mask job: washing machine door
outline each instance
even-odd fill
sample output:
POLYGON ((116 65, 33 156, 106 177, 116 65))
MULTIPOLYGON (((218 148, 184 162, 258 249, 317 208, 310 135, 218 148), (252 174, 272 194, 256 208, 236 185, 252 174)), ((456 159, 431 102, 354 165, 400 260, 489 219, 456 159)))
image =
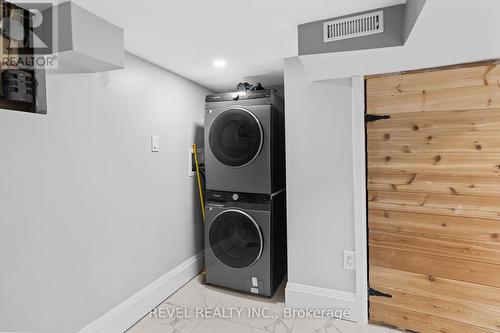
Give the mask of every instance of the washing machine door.
POLYGON ((261 257, 263 248, 263 239, 261 231, 257 223, 251 216, 244 212, 239 210, 226 210, 215 217, 210 226, 209 231, 209 241, 211 250, 219 260, 219 261, 228 266, 234 268, 243 268, 251 266, 261 257))
POLYGON ((263 130, 258 118, 248 110, 242 107, 234 107, 222 112, 213 122, 210 128, 209 135, 209 146, 214 156, 222 163, 227 166, 234 167, 243 167, 253 162, 259 154, 262 148, 264 137, 263 130))

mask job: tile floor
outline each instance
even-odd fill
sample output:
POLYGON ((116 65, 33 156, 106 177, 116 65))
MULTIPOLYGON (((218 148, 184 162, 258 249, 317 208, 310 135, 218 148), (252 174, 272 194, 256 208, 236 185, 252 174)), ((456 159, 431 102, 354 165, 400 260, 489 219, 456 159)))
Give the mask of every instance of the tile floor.
POLYGON ((372 326, 361 326, 349 322, 326 318, 317 319, 285 318, 283 312, 285 307, 284 300, 284 294, 285 282, 271 299, 240 293, 217 287, 202 284, 202 278, 201 274, 193 279, 156 308, 156 316, 147 315, 125 333, 248 333, 263 333, 267 332, 278 333, 390 333, 397 332, 387 328, 372 326), (205 314, 195 313, 205 308, 214 309, 240 309, 241 314, 237 315, 235 310, 232 317, 229 312, 219 314, 225 318, 210 318, 205 314), (257 318, 257 316, 250 316, 247 309, 264 309, 265 318, 257 318))

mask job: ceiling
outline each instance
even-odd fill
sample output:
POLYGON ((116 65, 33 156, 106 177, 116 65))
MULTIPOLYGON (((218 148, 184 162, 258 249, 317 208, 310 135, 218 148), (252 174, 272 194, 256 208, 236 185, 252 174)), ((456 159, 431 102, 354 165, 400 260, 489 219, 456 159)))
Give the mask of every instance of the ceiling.
POLYGON ((74 0, 80 5, 124 29, 126 50, 149 61, 174 72, 217 92, 233 90, 238 82, 246 81, 253 83, 260 81, 265 85, 281 84, 283 80, 283 58, 297 55, 297 25, 304 23, 396 4, 404 3, 404 0, 257 0, 245 1, 223 0, 186 0, 182 1, 160 0, 127 1, 121 0, 74 0), (214 60, 224 59, 228 65, 223 68, 217 68, 212 65, 214 60))

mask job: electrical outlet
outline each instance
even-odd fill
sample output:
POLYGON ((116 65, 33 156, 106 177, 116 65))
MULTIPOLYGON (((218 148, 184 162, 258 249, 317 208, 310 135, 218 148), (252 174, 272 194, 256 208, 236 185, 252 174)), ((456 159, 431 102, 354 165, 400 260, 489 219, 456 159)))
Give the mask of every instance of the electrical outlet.
POLYGON ((159 152, 159 137, 157 136, 151 136, 151 151, 154 152, 159 152))
POLYGON ((344 251, 344 269, 353 271, 356 270, 356 253, 351 251, 344 251))

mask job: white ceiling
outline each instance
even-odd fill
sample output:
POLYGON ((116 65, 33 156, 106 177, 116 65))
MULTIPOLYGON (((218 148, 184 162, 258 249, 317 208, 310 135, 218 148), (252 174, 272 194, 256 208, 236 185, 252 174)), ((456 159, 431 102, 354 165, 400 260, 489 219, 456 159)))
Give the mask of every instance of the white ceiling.
POLYGON ((280 84, 283 80, 283 58, 297 55, 297 25, 308 22, 396 4, 404 3, 404 0, 249 0, 245 1, 231 0, 185 0, 181 1, 165 0, 74 0, 80 5, 113 23, 125 29, 125 46, 128 51, 179 74, 215 91, 224 91, 233 90, 238 82, 246 81, 253 83, 259 81, 266 85, 280 84), (211 65, 215 59, 224 59, 228 63, 226 68, 216 68, 211 65))

